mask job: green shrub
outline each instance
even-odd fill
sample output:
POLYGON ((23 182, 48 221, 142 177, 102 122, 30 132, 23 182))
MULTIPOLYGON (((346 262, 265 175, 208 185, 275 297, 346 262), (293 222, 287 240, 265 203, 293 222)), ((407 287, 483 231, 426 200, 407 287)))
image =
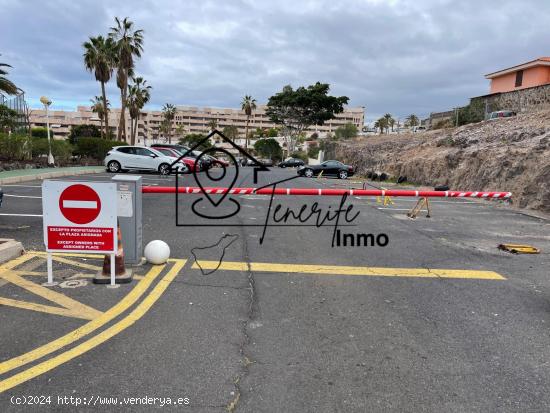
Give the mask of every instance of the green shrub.
MULTIPOLYGON (((43 127, 33 127, 35 128, 31 128, 31 135, 32 137, 41 138, 47 139, 48 134, 47 133, 47 128, 43 127)), ((53 139, 53 132, 50 128, 50 138, 53 139)))
POLYGON ((72 126, 68 138, 70 143, 76 143, 79 139, 84 138, 101 138, 101 132, 96 125, 90 125, 84 124, 86 125, 80 125, 72 126))
POLYGON ((290 157, 300 159, 307 163, 308 161, 308 155, 303 151, 296 151, 292 153, 291 152, 290 157))
POLYGON ((73 154, 84 157, 91 157, 98 160, 102 161, 109 150, 110 150, 115 146, 120 146, 127 145, 127 143, 119 141, 113 140, 107 140, 98 138, 88 137, 80 137, 76 143, 76 147, 73 154))
POLYGON ((320 149, 318 146, 311 146, 308 150, 308 157, 311 158, 318 158, 319 153, 320 149))
MULTIPOLYGON (((71 158, 73 150, 73 146, 67 141, 63 140, 51 140, 51 146, 52 154, 57 165, 58 164, 65 164, 69 162, 71 158)), ((39 138, 34 137, 32 141, 32 157, 35 158, 46 157, 49 152, 49 148, 47 139, 39 138)))
POLYGON ((29 159, 31 154, 30 147, 30 139, 27 135, 17 134, 13 134, 9 135, 6 133, 0 133, 0 156, 6 160, 15 161, 29 159))

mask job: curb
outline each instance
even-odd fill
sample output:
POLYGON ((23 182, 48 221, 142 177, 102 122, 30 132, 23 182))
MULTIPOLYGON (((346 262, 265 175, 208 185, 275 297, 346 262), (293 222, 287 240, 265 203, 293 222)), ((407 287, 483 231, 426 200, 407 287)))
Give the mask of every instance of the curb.
POLYGON ((29 181, 38 180, 68 176, 81 175, 93 173, 99 173, 105 171, 105 167, 99 167, 95 168, 91 168, 86 170, 77 169, 79 170, 68 170, 47 172, 28 175, 17 176, 5 178, 0 178, 0 185, 5 184, 10 184, 29 181))
POLYGON ((0 239, 0 264, 4 263, 20 256, 23 254, 24 250, 21 242, 16 241, 12 239, 0 239))

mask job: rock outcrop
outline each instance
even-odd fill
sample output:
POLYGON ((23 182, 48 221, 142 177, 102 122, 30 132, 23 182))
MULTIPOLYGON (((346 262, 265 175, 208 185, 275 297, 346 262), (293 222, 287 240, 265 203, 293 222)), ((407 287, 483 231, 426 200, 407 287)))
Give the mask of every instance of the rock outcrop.
POLYGON ((513 192, 513 202, 515 206, 550 212, 550 110, 527 114, 521 114, 516 117, 481 122, 456 128, 416 133, 382 135, 362 137, 355 140, 336 143, 329 154, 337 159, 355 165, 358 174, 366 176, 370 172, 385 172, 391 177, 407 176, 407 181, 426 186, 447 185, 452 189, 461 190, 493 190, 513 192))

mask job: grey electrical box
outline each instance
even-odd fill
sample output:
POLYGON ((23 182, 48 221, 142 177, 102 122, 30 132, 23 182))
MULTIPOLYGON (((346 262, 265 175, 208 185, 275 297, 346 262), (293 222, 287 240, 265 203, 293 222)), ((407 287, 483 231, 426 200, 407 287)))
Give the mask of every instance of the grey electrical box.
POLYGON ((137 264, 141 262, 142 254, 142 181, 141 176, 116 175, 112 179, 117 185, 117 214, 122 236, 122 240, 125 257, 125 263, 132 264, 137 264))

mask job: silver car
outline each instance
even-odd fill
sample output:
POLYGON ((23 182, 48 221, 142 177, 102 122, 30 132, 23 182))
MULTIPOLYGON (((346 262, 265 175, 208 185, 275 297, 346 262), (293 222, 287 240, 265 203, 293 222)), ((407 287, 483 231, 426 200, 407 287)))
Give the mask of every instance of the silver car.
POLYGON ((105 157, 104 164, 108 172, 115 173, 126 170, 139 170, 156 171, 162 175, 168 175, 176 169, 181 173, 188 173, 188 168, 183 162, 179 162, 172 166, 174 159, 163 154, 155 149, 139 146, 118 146, 112 148, 105 157))

